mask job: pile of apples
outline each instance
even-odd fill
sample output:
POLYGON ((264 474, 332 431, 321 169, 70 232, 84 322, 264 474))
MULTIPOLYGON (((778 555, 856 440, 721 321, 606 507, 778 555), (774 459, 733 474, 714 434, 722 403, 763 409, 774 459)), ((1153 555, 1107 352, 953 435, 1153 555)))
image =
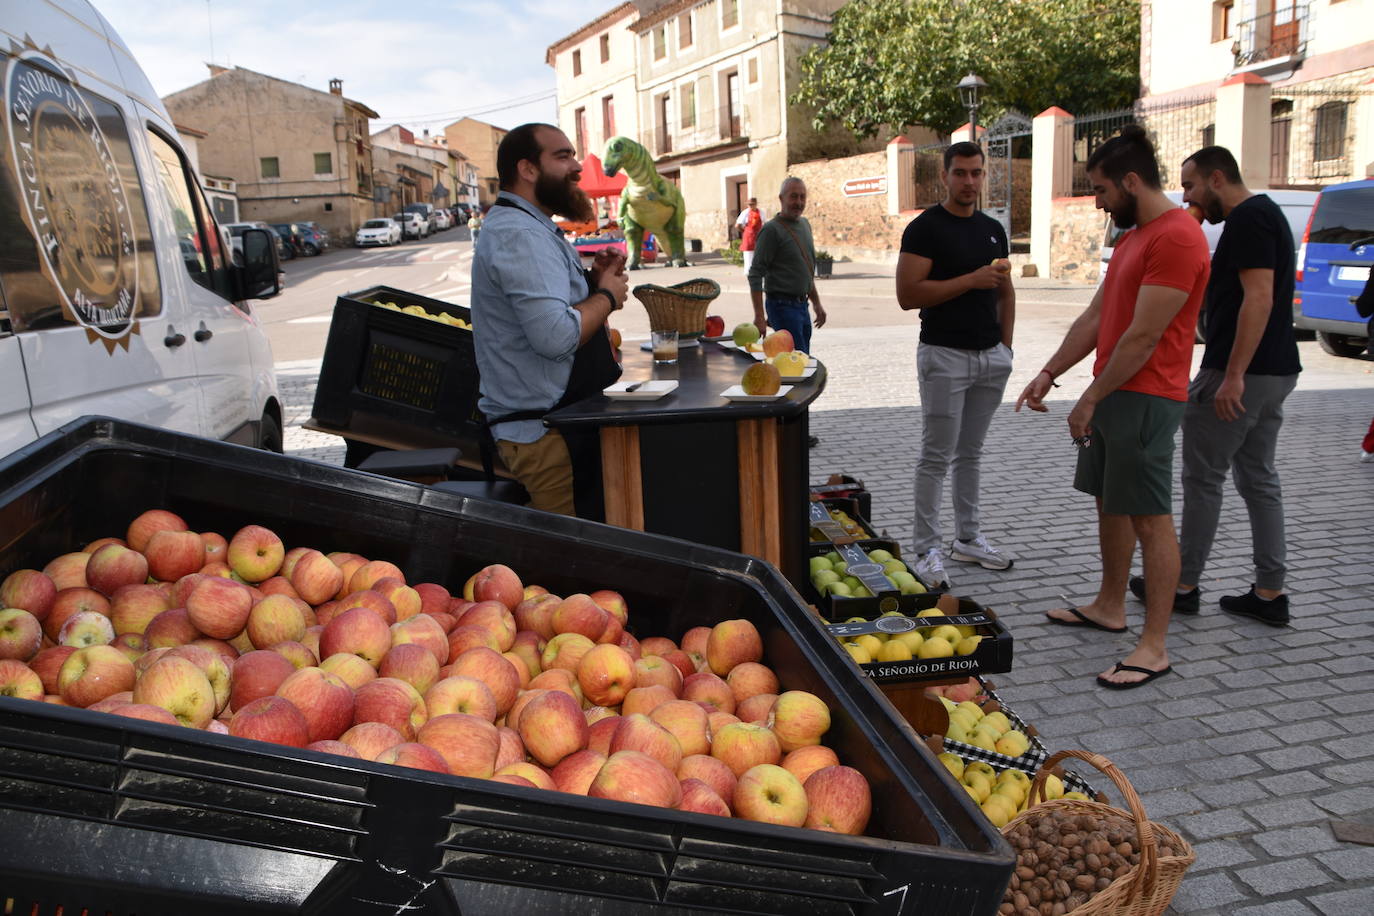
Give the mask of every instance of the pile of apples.
POLYGON ((1023 755, 1030 749, 1030 740, 1026 734, 1013 726, 1008 717, 1002 711, 986 712, 972 699, 957 703, 947 697, 940 697, 940 702, 944 705, 949 717, 949 725, 944 736, 948 739, 1015 758, 1023 755))
MULTIPOLYGON (((837 551, 831 551, 823 555, 808 558, 811 582, 819 594, 844 598, 857 597, 873 597, 873 593, 856 577, 848 574, 846 562, 837 551)), ((893 589, 903 594, 924 594, 927 590, 904 562, 885 549, 876 548, 864 553, 868 560, 883 567, 884 575, 893 589)))
MULTIPOLYGON (((1028 807, 1031 778, 1026 772, 1012 768, 1003 769, 999 772, 988 763, 981 761, 968 761, 955 754, 946 752, 939 755, 939 759, 967 791, 994 826, 1000 829, 1028 807)), ((1066 792, 1062 780, 1052 773, 1046 775, 1045 792, 1046 801, 1061 798, 1089 800, 1087 794, 1077 791, 1066 792)))
POLYGON ((471 323, 463 319, 444 312, 438 313, 432 313, 419 305, 400 306, 394 302, 388 301, 375 301, 375 306, 435 321, 471 331, 472 327, 471 323))
POLYGON ((460 596, 435 583, 410 584, 391 562, 285 545, 271 529, 251 524, 231 536, 194 532, 173 512, 154 508, 134 518, 123 538, 106 537, 54 559, 43 568, 13 571, 0 585, 0 693, 425 770, 596 797, 856 835, 864 832, 872 807, 867 779, 821 743, 832 718, 825 701, 806 691, 786 690, 763 660, 762 636, 748 619, 689 629, 680 639, 631 635, 626 601, 611 589, 560 597, 522 580, 506 565, 490 565, 469 577, 460 596))

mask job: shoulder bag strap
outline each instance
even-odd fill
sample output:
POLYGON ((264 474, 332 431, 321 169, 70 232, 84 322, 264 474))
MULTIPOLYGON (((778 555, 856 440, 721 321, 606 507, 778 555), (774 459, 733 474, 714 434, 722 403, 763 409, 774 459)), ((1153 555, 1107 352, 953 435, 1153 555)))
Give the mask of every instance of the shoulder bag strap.
POLYGON ((807 265, 808 270, 808 274, 814 275, 814 265, 811 258, 795 233, 784 221, 778 220, 779 224, 787 231, 792 238, 807 265))

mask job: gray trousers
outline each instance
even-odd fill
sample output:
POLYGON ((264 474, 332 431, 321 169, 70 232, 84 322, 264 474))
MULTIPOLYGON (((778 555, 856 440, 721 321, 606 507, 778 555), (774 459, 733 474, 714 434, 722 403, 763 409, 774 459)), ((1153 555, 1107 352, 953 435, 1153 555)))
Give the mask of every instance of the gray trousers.
POLYGON ((940 520, 943 484, 947 473, 951 480, 957 539, 970 540, 981 534, 979 511, 980 464, 984 440, 993 414, 1001 402, 1012 365, 1012 351, 1000 343, 987 350, 964 350, 920 343, 917 353, 918 380, 923 420, 921 455, 915 473, 915 508, 913 548, 918 555, 943 544, 940 520))
POLYGON ((1198 584, 1212 547, 1218 523, 1227 471, 1231 472, 1237 490, 1246 504, 1251 528, 1255 585, 1266 590, 1284 588, 1286 548, 1281 486, 1275 463, 1276 440, 1283 421, 1283 402, 1296 386, 1297 376, 1246 375, 1242 404, 1245 411, 1236 421, 1224 422, 1216 416, 1213 399, 1225 376, 1221 370, 1201 369, 1190 385, 1188 401, 1182 426, 1182 473, 1183 507, 1180 542, 1181 558, 1180 582, 1198 584))

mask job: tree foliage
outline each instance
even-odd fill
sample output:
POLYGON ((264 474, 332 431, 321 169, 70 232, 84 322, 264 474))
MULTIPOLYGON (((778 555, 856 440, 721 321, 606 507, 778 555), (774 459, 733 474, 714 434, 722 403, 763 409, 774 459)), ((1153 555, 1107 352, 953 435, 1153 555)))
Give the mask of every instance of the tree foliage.
POLYGON ((898 131, 916 123, 947 133, 968 119, 954 86, 971 70, 988 82, 978 120, 985 124, 1010 108, 1032 116, 1055 104, 1075 114, 1129 105, 1138 93, 1140 0, 852 0, 835 13, 828 44, 809 51, 801 60, 802 81, 792 102, 812 107, 816 128, 838 122, 858 136, 871 138, 887 126, 898 131))

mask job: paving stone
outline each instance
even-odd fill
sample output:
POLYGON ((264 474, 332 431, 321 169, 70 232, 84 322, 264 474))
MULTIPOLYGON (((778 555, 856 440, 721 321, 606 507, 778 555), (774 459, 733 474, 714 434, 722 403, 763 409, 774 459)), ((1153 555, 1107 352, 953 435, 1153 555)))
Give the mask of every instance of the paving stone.
POLYGON ((1323 743, 1323 747, 1346 759, 1356 759, 1362 757, 1367 757, 1374 753, 1374 740, 1367 734, 1363 734, 1323 743))
POLYGON ((1345 817, 1367 811, 1374 810, 1374 794, 1366 788, 1357 788, 1334 792, 1319 794, 1313 798, 1314 803, 1320 807, 1338 816, 1345 817))
POLYGON ((1332 893, 1318 894, 1309 898, 1309 902, 1324 916, 1369 916, 1371 909, 1371 900, 1374 900, 1374 888, 1366 887, 1339 891, 1332 893))
POLYGON ((1310 662, 1302 664, 1277 667, 1273 670, 1277 679, 1284 682, 1302 681, 1330 677, 1329 671, 1320 664, 1310 662))
POLYGON ((1260 686, 1274 683, 1281 679, 1276 676, 1273 668, 1266 666, 1235 671, 1217 676, 1217 680, 1229 688, 1240 688, 1260 686))
POLYGON ((1371 661, 1367 654, 1358 654, 1336 659, 1328 659, 1321 662, 1322 666, 1334 674, 1345 675, 1369 671, 1371 667, 1371 661))
POLYGON ((1315 887, 1329 882, 1330 875, 1312 860, 1305 858, 1293 858, 1235 870, 1236 876, 1260 894, 1267 896, 1285 893, 1303 888, 1315 887))
POLYGON ((1296 770, 1276 775, 1260 777, 1257 782, 1267 792, 1278 798, 1284 798, 1305 795, 1309 797, 1319 796, 1330 789, 1331 783, 1312 771, 1296 770))
POLYGON ((1331 697, 1323 701, 1337 713, 1353 713, 1374 711, 1374 693, 1347 693, 1340 696, 1331 697))
POLYGON ((1252 833, 1256 827, 1253 822, 1237 811, 1214 810, 1178 819, 1181 829, 1187 833, 1189 837, 1201 840, 1227 836, 1244 835, 1252 833))
POLYGON ((1248 815, 1267 828, 1279 827, 1322 820, 1325 816, 1324 812, 1306 798, 1289 798, 1283 800, 1265 804, 1248 806, 1247 811, 1248 815))
MULTIPOLYGON (((1326 718, 1314 721, 1301 721, 1297 724, 1272 728, 1271 733, 1285 744, 1304 742, 1321 742, 1324 747, 1331 747, 1330 743, 1323 740, 1330 737, 1344 734, 1344 730, 1326 718)), ((1282 718, 1288 721, 1301 720, 1302 717, 1295 715, 1290 707, 1284 707, 1282 718)), ((1367 743, 1365 748, 1370 749, 1371 745, 1367 743)))
MULTIPOLYGON (((1215 840, 1193 844, 1197 859, 1190 872, 1199 872, 1245 864, 1255 861, 1255 857, 1240 841, 1226 839, 1215 840)), ((1147 808, 1147 812, 1153 817, 1153 812, 1147 808)))
POLYGON ((1219 714, 1207 716, 1201 719, 1204 724, 1220 733, 1227 734, 1239 731, 1266 728, 1277 723, 1273 716, 1261 709, 1229 708, 1219 714))
POLYGON ((1208 745, 1219 753, 1231 753, 1250 752, 1277 747, 1281 744, 1269 731, 1258 729, 1214 738, 1207 740, 1208 745))
POLYGON ((1349 785, 1363 785, 1368 786, 1374 783, 1374 760, 1366 760, 1334 765, 1323 768, 1323 775, 1338 783, 1349 785))
POLYGON ((1267 903, 1251 907, 1249 906, 1233 910, 1234 916, 1310 916, 1314 911, 1305 903, 1300 900, 1286 900, 1267 903))
POLYGON ((1335 848, 1339 845, 1327 825, 1300 827, 1258 833, 1253 836, 1254 842, 1270 855, 1277 857, 1292 857, 1315 854, 1323 850, 1335 848))
POLYGON ((1318 858, 1322 865, 1336 874, 1342 881, 1355 881, 1374 878, 1374 847, 1364 846, 1353 846, 1335 851, 1321 854, 1318 858))
POLYGON ((1212 809, 1224 808, 1244 804, 1269 797, 1267 792, 1260 783, 1249 779, 1238 779, 1204 786, 1192 786, 1191 791, 1212 809))
POLYGON ((1184 764, 1198 779, 1214 780, 1246 777, 1262 769, 1262 765, 1247 754, 1230 754, 1225 756, 1195 763, 1184 764))
POLYGON ((1320 748, 1313 746, 1298 746, 1258 752, 1256 755, 1264 764, 1276 770, 1283 770, 1301 767, 1313 767, 1331 760, 1332 757, 1320 748))
POLYGON ((1229 911, 1229 905, 1241 900, 1247 899, 1248 895, 1231 877, 1223 872, 1192 876, 1186 875, 1172 901, 1173 912, 1184 914, 1200 913, 1208 908, 1222 907, 1229 911))

